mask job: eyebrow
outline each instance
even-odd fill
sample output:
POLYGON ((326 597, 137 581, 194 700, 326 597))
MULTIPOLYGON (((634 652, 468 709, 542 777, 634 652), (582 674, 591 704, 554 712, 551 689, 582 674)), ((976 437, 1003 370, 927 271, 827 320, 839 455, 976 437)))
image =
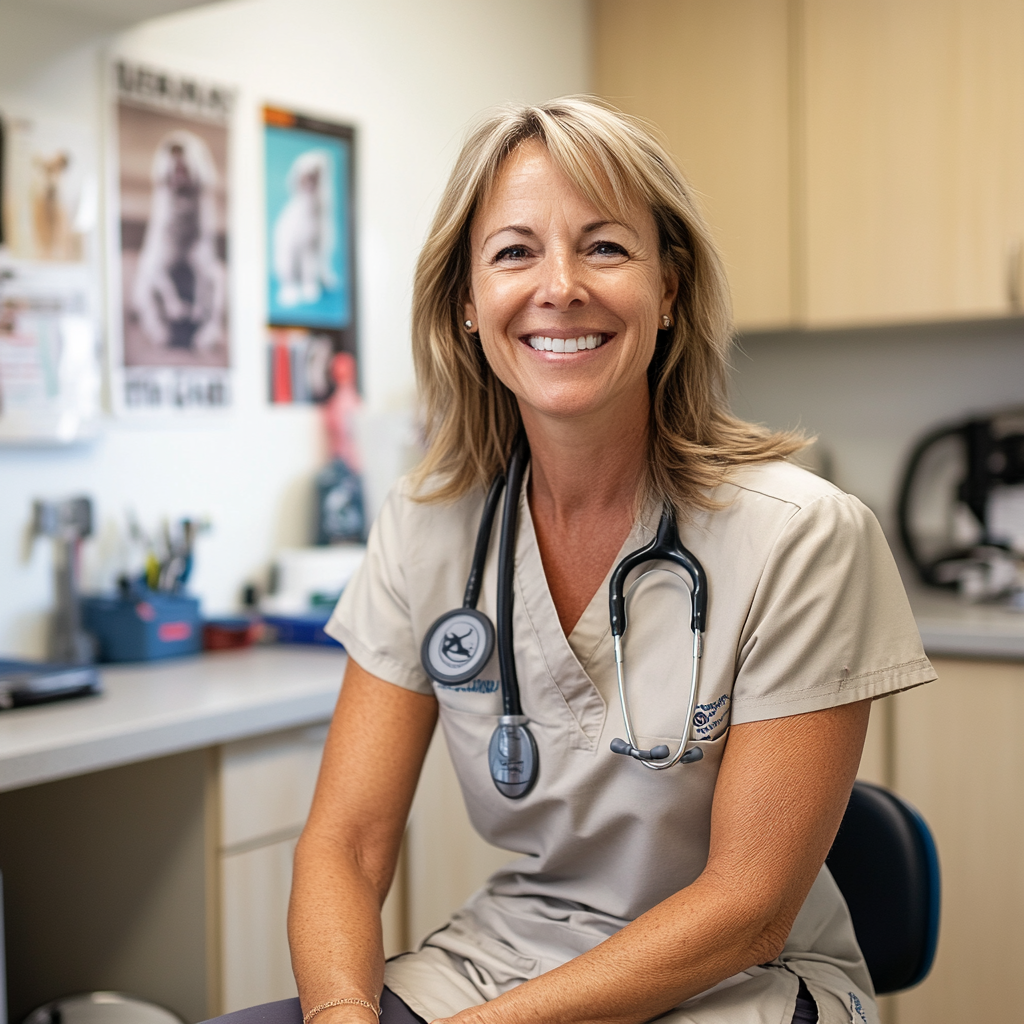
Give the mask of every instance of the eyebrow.
MULTIPOLYGON (((525 237, 533 237, 536 233, 526 225, 505 225, 493 232, 485 238, 483 244, 487 245, 494 237, 507 231, 525 237)), ((636 231, 620 221, 614 220, 601 220, 584 225, 582 234, 588 234, 610 225, 620 226, 635 236, 636 231)))

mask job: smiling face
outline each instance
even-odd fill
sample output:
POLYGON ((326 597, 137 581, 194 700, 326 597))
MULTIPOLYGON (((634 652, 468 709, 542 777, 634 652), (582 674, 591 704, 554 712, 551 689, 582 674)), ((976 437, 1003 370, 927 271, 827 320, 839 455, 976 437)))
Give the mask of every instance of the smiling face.
POLYGON ((638 207, 615 216, 594 206, 554 163, 540 140, 529 140, 509 156, 471 224, 471 282, 465 315, 479 332, 485 356, 498 378, 515 394, 528 429, 535 417, 588 418, 621 425, 623 416, 646 423, 649 399, 646 372, 654 352, 660 317, 670 313, 676 290, 675 277, 664 270, 659 258, 657 228, 649 210, 638 207))

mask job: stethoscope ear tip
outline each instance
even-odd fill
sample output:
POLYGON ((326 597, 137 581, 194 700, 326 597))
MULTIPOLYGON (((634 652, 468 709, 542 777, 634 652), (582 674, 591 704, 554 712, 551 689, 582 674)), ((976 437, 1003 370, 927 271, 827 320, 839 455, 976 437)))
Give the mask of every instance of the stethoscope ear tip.
MULTIPOLYGON (((620 738, 614 738, 609 746, 612 752, 632 757, 638 760, 647 761, 660 761, 670 757, 669 746, 662 744, 648 750, 638 748, 620 738)), ((677 763, 693 763, 703 758, 703 750, 699 747, 694 747, 684 753, 677 763)), ((669 767, 660 765, 656 767, 669 767)))

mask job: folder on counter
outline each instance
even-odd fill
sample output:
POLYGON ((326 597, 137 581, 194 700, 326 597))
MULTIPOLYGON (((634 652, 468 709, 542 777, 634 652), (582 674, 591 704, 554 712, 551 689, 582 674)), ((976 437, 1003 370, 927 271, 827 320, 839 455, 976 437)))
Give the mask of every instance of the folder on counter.
POLYGON ((20 707, 100 693, 102 689, 99 673, 94 665, 71 666, 24 661, 0 659, 0 711, 20 707))

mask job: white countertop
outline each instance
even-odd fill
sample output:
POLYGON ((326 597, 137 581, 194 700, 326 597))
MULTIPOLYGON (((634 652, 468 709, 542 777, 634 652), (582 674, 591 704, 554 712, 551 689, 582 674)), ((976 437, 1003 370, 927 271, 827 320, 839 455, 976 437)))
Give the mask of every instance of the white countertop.
POLYGON ((969 604, 950 592, 908 587, 908 593, 925 649, 929 655, 1024 660, 1024 612, 996 604, 969 604))
POLYGON ((103 695, 0 713, 0 791, 7 790, 328 719, 333 711, 347 657, 337 648, 281 644, 143 664, 102 667, 103 695))
MULTIPOLYGON (((102 673, 105 691, 101 696, 0 712, 0 791, 7 790, 328 719, 337 697, 347 658, 338 648, 292 645, 258 647, 140 665, 104 666, 102 673)), ((908 591, 926 651, 931 655, 1024 660, 1024 613, 999 606, 967 604, 948 593, 914 588, 908 591)))

